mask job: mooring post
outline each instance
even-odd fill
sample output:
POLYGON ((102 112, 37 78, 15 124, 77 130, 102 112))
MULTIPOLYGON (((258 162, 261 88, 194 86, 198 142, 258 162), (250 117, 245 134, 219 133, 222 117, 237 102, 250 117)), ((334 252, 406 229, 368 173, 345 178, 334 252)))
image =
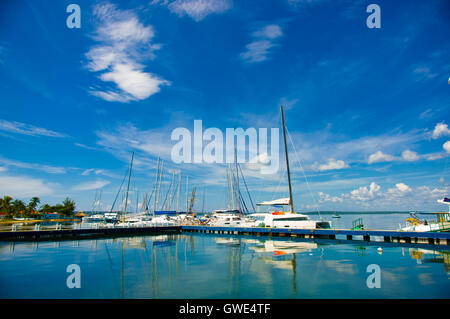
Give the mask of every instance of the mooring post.
POLYGON ((364 235, 363 238, 364 241, 368 241, 369 243, 370 239, 370 235, 364 235))
POLYGON ((352 240, 352 235, 348 235, 346 236, 347 240, 352 240))

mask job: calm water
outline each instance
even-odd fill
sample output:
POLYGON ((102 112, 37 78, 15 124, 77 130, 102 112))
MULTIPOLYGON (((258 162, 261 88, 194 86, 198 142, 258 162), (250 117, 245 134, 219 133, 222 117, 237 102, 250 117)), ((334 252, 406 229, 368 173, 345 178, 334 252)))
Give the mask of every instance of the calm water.
MULTIPOLYGON (((0 243, 0 298, 450 298, 450 250, 437 250, 397 247, 384 247, 381 255, 377 250, 378 246, 365 245, 364 243, 344 244, 333 241, 202 234, 179 234, 112 239, 27 243, 0 243), (69 289, 66 285, 67 274, 66 267, 70 264, 78 264, 81 269, 81 289, 69 289), (367 265, 378 264, 381 270, 381 288, 368 288, 366 282, 368 276, 367 265)), ((405 216, 384 215, 362 216, 367 228, 388 228, 389 223, 398 219, 402 222, 405 216)), ((344 216, 338 222, 352 221, 356 216, 344 216)))

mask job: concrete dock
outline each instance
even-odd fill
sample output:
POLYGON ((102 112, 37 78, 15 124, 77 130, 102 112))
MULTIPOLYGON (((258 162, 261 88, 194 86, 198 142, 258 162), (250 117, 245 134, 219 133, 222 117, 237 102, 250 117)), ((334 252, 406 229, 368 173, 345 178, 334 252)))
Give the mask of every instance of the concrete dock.
POLYGON ((233 234, 257 236, 295 237, 309 239, 322 239, 355 241, 415 244, 437 245, 444 246, 450 245, 450 232, 408 232, 388 230, 359 230, 337 229, 305 229, 283 228, 236 227, 191 226, 190 226, 181 226, 132 227, 80 229, 62 229, 42 230, 0 231, 0 241, 37 241, 41 240, 82 239, 103 238, 125 236, 172 233, 193 232, 211 234, 233 234))

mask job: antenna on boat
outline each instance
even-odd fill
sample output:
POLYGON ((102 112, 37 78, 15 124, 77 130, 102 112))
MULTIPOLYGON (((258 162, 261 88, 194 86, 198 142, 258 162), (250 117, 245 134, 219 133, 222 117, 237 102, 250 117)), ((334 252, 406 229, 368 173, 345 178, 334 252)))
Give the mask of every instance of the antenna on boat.
POLYGON ((283 106, 280 106, 281 110, 282 119, 283 131, 284 140, 285 148, 285 154, 287 170, 288 178, 289 190, 291 213, 294 213, 293 201, 292 194, 291 182, 290 173, 289 162, 287 146, 286 137, 286 132, 284 115, 283 106))

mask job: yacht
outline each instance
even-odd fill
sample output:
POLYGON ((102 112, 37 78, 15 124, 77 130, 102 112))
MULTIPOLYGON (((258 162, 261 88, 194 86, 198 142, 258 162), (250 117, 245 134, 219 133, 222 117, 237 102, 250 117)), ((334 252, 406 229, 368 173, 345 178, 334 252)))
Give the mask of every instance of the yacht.
MULTIPOLYGON (((293 212, 285 212, 276 209, 268 213, 258 213, 250 214, 247 216, 249 220, 245 226, 254 227, 286 228, 307 229, 324 229, 331 228, 331 223, 327 221, 322 221, 312 220, 306 215, 293 212)), ((289 205, 289 198, 282 198, 277 200, 268 202, 258 203, 255 205, 262 206, 270 206, 277 207, 285 205, 289 205)))
POLYGON ((430 221, 417 217, 415 212, 410 212, 410 217, 406 219, 406 226, 402 227, 400 226, 400 231, 428 232, 450 232, 450 199, 446 197, 442 199, 437 200, 438 203, 449 205, 449 212, 439 212, 432 214, 437 217, 435 221, 430 221))
POLYGON ((293 197, 292 192, 288 153, 286 139, 286 131, 283 108, 281 105, 281 112, 282 118, 285 153, 287 171, 289 190, 289 198, 281 198, 276 200, 257 203, 257 206, 270 206, 275 208, 271 212, 263 213, 257 213, 248 215, 251 221, 247 222, 247 225, 253 227, 291 228, 304 229, 326 229, 331 228, 331 222, 327 221, 320 221, 312 220, 306 215, 294 212, 293 197), (280 211, 278 208, 284 206, 290 206, 289 212, 280 211))
POLYGON ((212 215, 208 222, 209 225, 218 227, 225 226, 237 227, 246 226, 246 221, 241 215, 239 211, 240 210, 216 210, 214 211, 213 211, 212 215))

